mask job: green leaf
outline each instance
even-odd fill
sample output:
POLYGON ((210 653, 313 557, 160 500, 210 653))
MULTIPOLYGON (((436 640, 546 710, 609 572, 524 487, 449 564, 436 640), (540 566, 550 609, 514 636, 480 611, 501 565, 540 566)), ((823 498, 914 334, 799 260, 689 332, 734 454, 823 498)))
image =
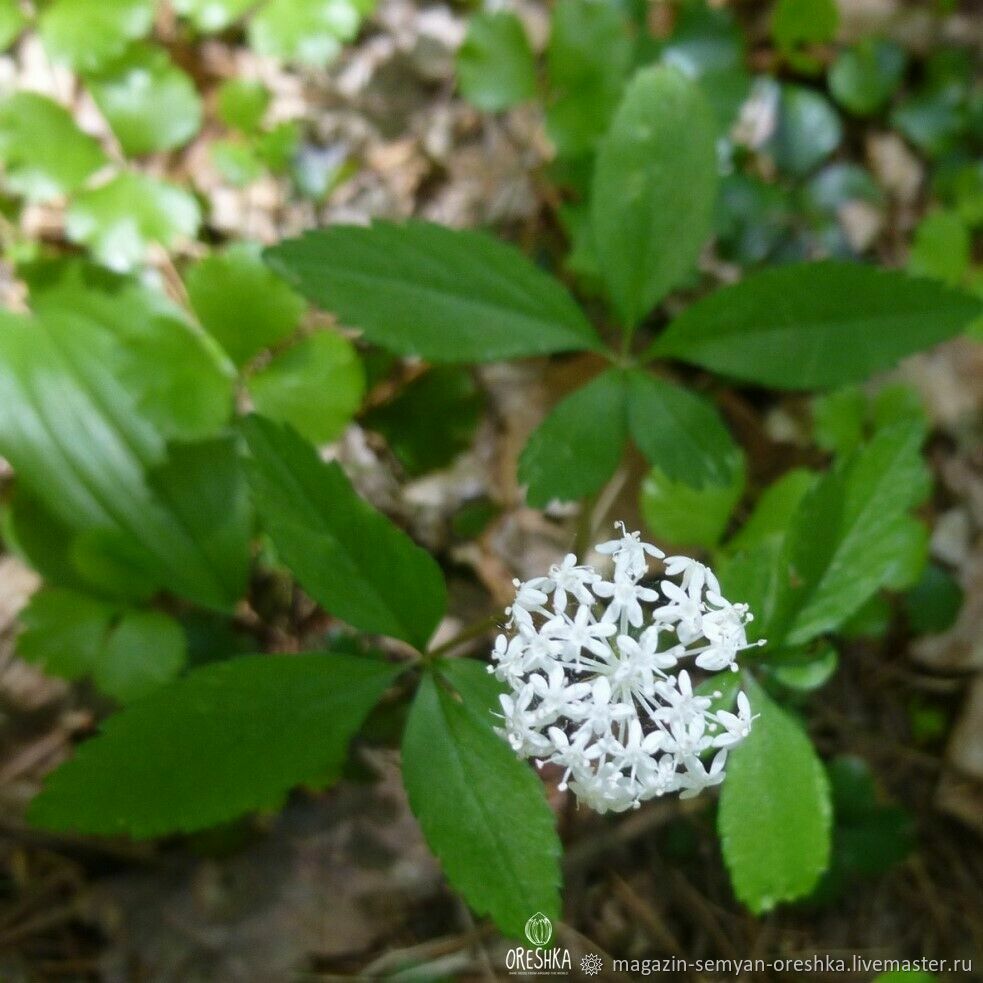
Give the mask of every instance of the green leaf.
POLYGON ((140 698, 172 679, 184 665, 187 657, 186 639, 180 625, 167 615, 152 611, 121 610, 117 606, 78 592, 59 588, 46 588, 34 596, 21 616, 24 629, 18 640, 18 655, 50 673, 70 679, 91 675, 101 692, 122 702, 140 698))
POLYGON ((252 532, 253 516, 241 460, 235 439, 230 436, 191 443, 173 443, 168 445, 166 460, 148 473, 148 484, 151 490, 194 540, 198 551, 214 572, 215 579, 221 583, 227 598, 239 598, 246 589, 250 564, 249 540, 252 532))
POLYGON ((68 111, 47 97, 24 91, 15 93, 0 104, 0 159, 4 166, 4 182, 13 192, 33 201, 45 201, 76 190, 107 161, 97 141, 79 130, 68 111))
POLYGON ((801 503, 788 531, 789 552, 799 599, 798 610, 788 641, 800 645, 844 622, 891 577, 900 556, 908 549, 909 537, 897 527, 906 521, 906 512, 926 495, 929 477, 919 451, 925 433, 919 423, 902 422, 883 429, 839 467, 826 474, 801 503))
POLYGON ((704 3, 687 3, 677 9, 673 33, 660 50, 663 63, 677 68, 685 75, 698 81, 714 111, 719 132, 727 134, 750 88, 750 77, 745 64, 745 45, 743 32, 730 9, 713 7, 704 3))
POLYGON ((693 304, 673 322, 650 350, 653 355, 676 357, 740 379, 784 389, 818 388, 859 381, 912 353, 956 335, 983 310, 983 303, 971 296, 946 289, 930 281, 856 264, 824 262, 786 265, 752 275, 693 304))
POLYGON ((798 468, 785 473, 762 492, 753 511, 743 526, 727 543, 727 551, 734 552, 749 549, 764 543, 782 540, 788 525, 804 497, 816 482, 817 475, 808 469, 798 468))
POLYGON ((113 349, 113 364, 120 380, 136 400, 137 409, 167 438, 190 440, 213 436, 229 422, 233 401, 233 374, 211 339, 187 321, 183 311, 155 290, 129 278, 120 277, 81 261, 74 260, 55 264, 36 278, 31 290, 31 306, 40 314, 62 311, 79 313, 113 333, 117 342, 113 349))
POLYGON ((627 378, 621 370, 610 369, 561 401, 531 435, 520 457, 518 472, 519 481, 527 486, 526 499, 532 507, 543 508, 553 499, 573 501, 599 490, 620 462, 628 434, 627 405, 627 378))
POLYGON ((529 766, 517 759, 505 742, 494 733, 484 716, 462 704, 428 673, 422 681, 409 714, 403 741, 403 775, 411 806, 432 849, 440 859, 449 881, 479 915, 489 915, 503 932, 519 938, 529 914, 540 911, 555 919, 559 916, 560 844, 542 786, 529 766))
POLYGON ((243 429, 252 454, 250 476, 255 506, 278 552, 308 592, 329 611, 363 631, 388 635, 422 648, 432 634, 446 607, 446 589, 441 571, 434 559, 358 496, 337 463, 323 464, 312 447, 289 428, 253 416, 243 421, 243 429))
POLYGON ((794 721, 770 699, 762 688, 749 676, 744 687, 756 718, 749 737, 729 755, 717 822, 721 844, 735 894, 755 915, 765 913, 781 902, 795 900, 811 891, 829 863, 831 830, 830 794, 826 773, 808 737, 794 721))
POLYGON ((218 139, 209 144, 208 149, 212 164, 224 180, 234 187, 241 188, 259 179, 265 172, 265 165, 258 155, 254 146, 238 138, 231 139, 218 139))
POLYGON ((355 37, 363 14, 374 5, 363 0, 271 0, 249 19, 248 32, 250 44, 257 54, 321 69, 334 59, 340 50, 342 42, 351 40, 355 37))
POLYGON ((93 677, 100 690, 123 703, 144 697, 175 677, 187 661, 187 643, 181 626, 171 617, 155 611, 133 611, 125 614, 109 636, 104 649, 93 667, 93 677))
POLYGON ((836 32, 839 18, 835 0, 777 0, 771 22, 771 33, 778 47, 794 66, 803 70, 808 70, 815 66, 815 61, 810 57, 801 53, 799 49, 804 45, 818 44, 832 40, 836 32))
POLYGON ((156 242, 169 249, 180 238, 195 238, 200 222, 200 211, 196 199, 182 187, 137 173, 126 172, 117 175, 108 182, 77 196, 66 217, 66 233, 69 239, 89 247, 98 261, 114 270, 129 270, 143 261, 148 242, 156 242))
POLYGON ((202 324, 222 346, 240 368, 261 351, 290 336, 297 328, 305 308, 304 301, 278 276, 263 263, 258 248, 246 243, 237 243, 218 253, 213 253, 189 269, 185 282, 191 304, 202 324))
POLYGON ((275 421, 289 423, 308 440, 314 443, 322 443, 337 439, 360 407, 365 387, 364 370, 352 344, 340 334, 324 331, 305 338, 275 356, 271 361, 248 380, 248 388, 257 411, 275 421))
POLYGON ((599 340, 578 306, 558 282, 536 268, 515 249, 478 232, 454 230, 416 220, 402 224, 375 222, 371 227, 333 226, 287 241, 266 251, 268 261, 314 303, 336 314, 347 325, 360 328, 370 341, 403 355, 418 355, 435 362, 482 362, 568 350, 599 348, 599 340))
POLYGON ((466 37, 457 53, 457 72, 462 95, 479 109, 489 112, 501 111, 533 97, 536 92, 536 68, 534 56, 522 23, 515 14, 505 10, 475 14, 470 20, 466 37))
POLYGON ((830 68, 828 77, 830 90, 836 100, 855 115, 864 116, 874 114, 884 107, 899 86, 904 72, 906 59, 904 49, 893 42, 876 38, 864 38, 857 45, 840 53, 830 68))
POLYGON ((547 73, 549 89, 546 112, 547 133, 561 156, 576 156, 590 152, 607 128, 619 100, 632 58, 632 46, 624 17, 615 5, 584 0, 560 0, 553 9, 551 32, 547 52, 547 73))
POLYGON ((6 51, 18 37, 27 24, 27 19, 20 7, 19 0, 0 0, 0 51, 6 51))
MULTIPOLYGON (((165 463, 165 439, 138 413, 133 395, 122 385, 115 370, 117 342, 109 332, 80 313, 53 311, 35 322, 5 314, 0 320, 0 453, 12 463, 21 485, 69 529, 87 536, 90 549, 98 544, 95 556, 130 570, 129 578, 167 589, 203 605, 223 610, 231 606, 239 594, 231 592, 226 570, 218 570, 187 523, 154 493, 147 480, 148 471, 165 463)), ((189 489, 188 500, 196 500, 197 491, 189 489)))
POLYGON ((972 237, 969 229, 957 213, 949 211, 937 211, 926 216, 918 225, 909 255, 908 268, 912 274, 930 277, 955 287, 964 279, 972 258, 972 237))
POLYGON ((49 674, 73 680, 90 673, 104 647, 116 610, 111 604, 77 591, 54 587, 46 587, 34 595, 19 616, 23 630, 17 639, 17 654, 23 659, 39 667, 49 674))
POLYGON ((439 659, 434 664, 434 670, 456 690, 466 708, 474 713, 479 721, 484 721, 489 730, 493 730, 497 720, 494 715, 501 711, 499 696, 508 691, 505 684, 496 679, 494 675, 488 672, 488 663, 463 658, 439 659))
POLYGON ((415 476, 444 467, 470 446, 481 415, 484 398, 471 372, 464 368, 447 366, 434 368, 411 382, 391 401, 367 413, 361 421, 364 426, 383 434, 392 451, 409 474, 415 476))
POLYGON ((176 13, 190 19, 196 30, 202 33, 215 33, 226 29, 256 5, 257 0, 171 0, 176 13))
POLYGON ((658 468, 653 468, 643 482, 640 500, 640 506, 646 524, 658 539, 672 543, 709 548, 716 546, 744 489, 745 483, 745 470, 743 465, 736 468, 730 481, 725 484, 711 484, 698 488, 669 478, 658 468))
POLYGON ((789 563, 783 536, 768 538, 717 558, 716 571, 723 588, 723 594, 733 602, 747 603, 754 618, 746 630, 749 641, 766 640, 769 651, 779 648, 787 635, 788 627, 795 610, 789 563))
POLYGON ((779 169, 797 177, 803 177, 828 158, 839 145, 842 138, 842 125, 834 108, 824 96, 808 88, 784 84, 781 88, 777 128, 766 146, 779 169))
POLYGON ((633 328, 693 267, 710 230, 717 184, 716 135, 713 113, 697 85, 674 69, 662 67, 643 70, 630 82, 611 126, 599 146, 591 194, 593 235, 600 271, 625 327, 633 328))
POLYGON ((964 601, 964 591, 951 574, 934 564, 929 564, 923 572, 919 581, 909 590, 904 599, 905 609, 911 629, 918 634, 937 634, 948 630, 956 621, 964 601))
POLYGON ((849 386, 813 398, 811 405, 813 420, 813 435, 818 445, 822 448, 842 455, 852 452, 863 440, 868 403, 866 396, 858 386, 849 386))
POLYGON ((39 20, 39 31, 47 53, 53 60, 64 63, 79 72, 94 72, 121 55, 130 42, 146 36, 152 28, 155 10, 154 0, 114 0, 110 3, 100 0, 56 0, 45 8, 39 20))
POLYGON ((201 101, 191 77, 173 64, 165 50, 151 44, 136 44, 129 48, 122 58, 104 67, 100 74, 87 77, 87 85, 97 105, 107 120, 126 154, 137 155, 176 148, 188 142, 199 131, 202 114, 201 101))
POLYGON ((742 464, 740 452, 712 404, 701 397, 681 387, 668 383, 645 372, 635 370, 628 375, 628 424, 632 438, 648 461, 661 470, 671 479, 699 488, 709 485, 732 486, 742 464))
POLYGON ((178 831, 187 832, 223 823, 249 810, 275 808, 293 785, 337 778, 353 734, 400 668, 382 662, 337 654, 319 653, 293 656, 247 656, 205 666, 134 704, 106 722, 101 735, 82 745, 74 758, 51 775, 28 811, 30 822, 43 828, 142 838, 178 831))
POLYGON ((220 85, 217 96, 217 111, 220 118, 225 124, 246 134, 250 134, 258 130, 271 100, 272 95, 270 91, 262 82, 241 78, 229 78, 220 85))
POLYGON ((788 689, 803 692, 810 692, 823 686, 832 676, 838 667, 839 657, 836 649, 829 645, 825 645, 818 652, 800 653, 783 653, 767 666, 770 675, 788 689))

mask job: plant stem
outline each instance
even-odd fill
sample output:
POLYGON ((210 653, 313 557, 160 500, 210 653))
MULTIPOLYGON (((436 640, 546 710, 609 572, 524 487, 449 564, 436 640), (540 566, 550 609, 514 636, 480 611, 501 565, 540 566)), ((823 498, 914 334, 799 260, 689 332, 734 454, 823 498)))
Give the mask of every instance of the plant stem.
POLYGON ((480 637, 501 624, 502 620, 501 614, 496 613, 473 623, 464 629, 457 635, 438 646, 427 651, 424 657, 426 661, 430 661, 466 642, 480 637))

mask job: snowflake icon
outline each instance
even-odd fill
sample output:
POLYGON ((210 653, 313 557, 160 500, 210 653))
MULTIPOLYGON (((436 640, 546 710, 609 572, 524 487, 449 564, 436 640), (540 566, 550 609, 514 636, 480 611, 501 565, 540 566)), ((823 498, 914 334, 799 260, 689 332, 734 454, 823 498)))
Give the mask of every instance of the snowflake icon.
POLYGON ((599 975, 603 968, 603 961, 599 955, 592 953, 588 953, 581 959, 580 966, 582 972, 589 976, 599 975))

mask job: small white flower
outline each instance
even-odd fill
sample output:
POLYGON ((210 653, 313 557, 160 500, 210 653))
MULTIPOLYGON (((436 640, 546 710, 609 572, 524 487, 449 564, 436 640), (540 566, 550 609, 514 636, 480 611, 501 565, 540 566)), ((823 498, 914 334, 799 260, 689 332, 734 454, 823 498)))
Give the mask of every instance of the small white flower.
POLYGON ((563 769, 559 788, 569 788, 580 801, 601 812, 619 812, 638 807, 642 801, 677 791, 687 798, 723 781, 727 751, 748 737, 754 718, 746 694, 738 694, 736 713, 711 710, 711 699, 694 690, 690 668, 711 672, 736 668, 737 654, 748 646, 744 625, 752 618, 745 605, 729 603, 712 571, 697 561, 676 555, 665 560, 665 576, 659 592, 642 584, 650 559, 662 559, 662 552, 619 523, 621 537, 596 547, 599 553, 612 557, 614 568, 608 579, 570 554, 549 569, 549 576, 517 581, 508 632, 495 639, 492 671, 511 689, 501 698, 503 733, 518 755, 563 769), (703 759, 713 747, 718 751, 709 766, 703 759))

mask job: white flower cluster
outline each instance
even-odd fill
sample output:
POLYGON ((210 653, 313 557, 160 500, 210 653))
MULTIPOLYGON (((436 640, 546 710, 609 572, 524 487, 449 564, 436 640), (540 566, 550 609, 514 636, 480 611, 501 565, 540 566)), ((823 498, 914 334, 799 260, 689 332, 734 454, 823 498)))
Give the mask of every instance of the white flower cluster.
POLYGON ((727 751, 749 735, 753 717, 745 693, 737 695, 737 712, 710 712, 711 699, 695 693, 683 659, 708 672, 736 668, 736 655, 748 646, 744 626, 753 618, 745 604, 732 604, 721 595, 718 581, 710 569, 691 558, 666 555, 618 523, 622 537, 597 546, 597 552, 613 556, 614 572, 609 581, 570 553, 544 577, 518 582, 507 633, 497 637, 490 670, 512 690, 501 698, 505 736, 518 755, 564 768, 560 789, 569 786, 579 799, 600 812, 625 810, 653 797, 678 790, 685 799, 723 781, 727 751), (657 588, 643 584, 650 557, 663 560, 666 576, 679 578, 679 584, 664 578, 657 588))

